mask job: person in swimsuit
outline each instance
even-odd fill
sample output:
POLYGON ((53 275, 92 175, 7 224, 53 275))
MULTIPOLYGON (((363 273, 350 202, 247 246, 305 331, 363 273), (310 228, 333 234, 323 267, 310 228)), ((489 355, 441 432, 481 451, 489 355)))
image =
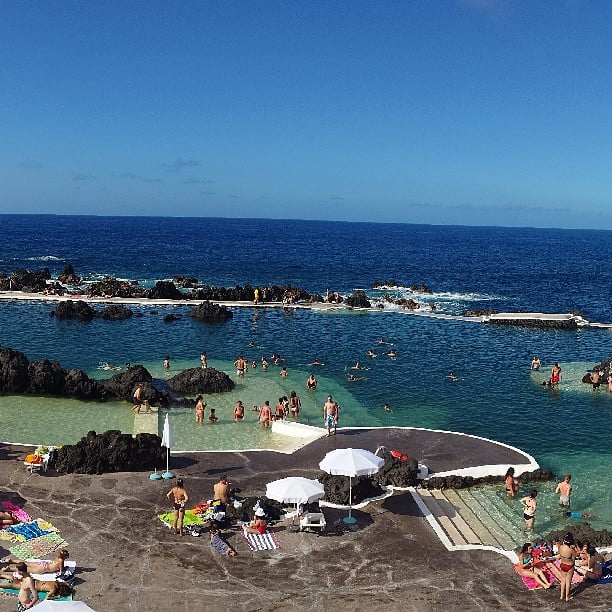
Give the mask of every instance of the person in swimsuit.
POLYGON ((265 356, 262 356, 261 360, 262 368, 262 369, 267 370, 269 365, 269 364, 265 356))
POLYGON ((238 400, 237 403, 234 408, 234 421, 239 421, 243 420, 245 410, 242 401, 238 400))
POLYGON ((546 575, 543 569, 539 567, 540 563, 533 556, 533 547, 531 543, 525 543, 522 548, 519 558, 518 570, 521 576, 529 577, 535 579, 542 588, 549 589, 552 585, 547 579, 546 575))
POLYGON ((599 580, 603 574, 603 567, 604 559, 603 555, 596 550, 589 542, 585 542, 580 550, 581 566, 575 570, 586 579, 595 580, 599 580))
POLYGON ((17 606, 17 611, 22 612, 33 607, 38 602, 39 598, 35 585, 35 581, 30 575, 24 562, 22 562, 17 565, 16 572, 12 574, 12 579, 19 583, 19 590, 17 606))
POLYGON ((560 599, 569 601, 570 597, 571 583, 574 570, 575 559, 580 555, 576 548, 572 534, 569 532, 565 534, 562 544, 558 547, 558 558, 560 562, 559 569, 561 575, 560 584, 560 599))
POLYGON ((316 388, 318 384, 313 374, 311 373, 306 382, 306 387, 313 390, 316 389, 316 388))
POLYGON ((262 427, 268 429, 272 416, 271 409, 268 401, 266 400, 264 404, 261 408, 259 412, 259 421, 262 427))
POLYGON ((267 525, 265 519, 265 512, 262 508, 258 508, 255 512, 255 515, 253 519, 248 525, 244 525, 243 529, 245 533, 261 534, 265 533, 267 529, 267 525))
POLYGON ((301 400, 295 391, 291 391, 289 399, 289 408, 291 416, 297 420, 298 419, 301 406, 301 400))
POLYGON ((202 369, 207 369, 207 357, 206 352, 202 352, 200 357, 201 365, 202 369))
POLYGON ((525 523, 525 527, 528 529, 532 529, 534 524, 535 514, 537 507, 537 490, 532 489, 529 496, 525 497, 520 500, 524 507, 524 512, 523 516, 525 523))
POLYGON ((510 498, 514 498, 519 488, 518 482, 514 476, 515 471, 513 467, 509 467, 507 471, 504 479, 506 496, 510 498))
POLYGON ((557 362, 552 367, 549 382, 551 386, 557 386, 559 383, 561 379, 561 369, 557 362))
POLYGON ((224 504, 228 504, 230 497, 230 484, 227 475, 223 474, 220 478, 218 482, 214 484, 213 488, 214 494, 214 500, 220 500, 224 504))
POLYGON ((145 412, 151 412, 149 401, 143 397, 145 383, 140 383, 135 390, 133 396, 133 406, 132 410, 136 411, 139 414, 143 405, 145 406, 145 412))
POLYGON ((607 390, 608 392, 612 392, 612 372, 608 375, 607 380, 607 390))
POLYGON ((593 390, 595 391, 599 389, 601 384, 601 375, 599 372, 594 370, 590 375, 590 379, 592 386, 593 390))
POLYGON ((285 377, 289 376, 288 375, 288 372, 286 367, 283 367, 280 372, 280 376, 285 377))
POLYGON ((50 561, 27 561, 19 559, 13 559, 9 557, 3 559, 3 562, 8 563, 8 565, 2 568, 2 571, 12 571, 19 563, 25 563, 28 573, 42 574, 49 573, 62 573, 64 570, 64 561, 69 558, 69 553, 67 549, 60 549, 56 558, 50 561))
POLYGON ((189 498, 186 490, 184 487, 183 479, 179 478, 177 481, 176 486, 171 489, 167 494, 167 498, 173 503, 174 519, 173 526, 173 533, 176 534, 184 535, 183 523, 185 512, 185 506, 189 498))
POLYGON ((20 523, 19 519, 18 519, 13 515, 10 512, 0 511, 0 528, 4 528, 2 527, 16 524, 20 523))
POLYGON ((203 421, 206 405, 203 401, 202 395, 198 395, 196 398, 195 411, 195 418, 197 423, 203 423, 203 421))
POLYGON ((237 556, 236 552, 223 538, 220 533, 218 529, 213 527, 210 531, 211 540, 210 541, 210 546, 218 552, 225 555, 232 556, 237 556))
POLYGON ((537 356, 534 356, 534 357, 531 363, 531 369, 536 371, 540 369, 541 365, 541 362, 537 356))
POLYGON ((570 498, 572 490, 572 486, 570 483, 571 478, 571 474, 566 474, 563 481, 558 484, 554 492, 560 494, 559 503, 560 507, 570 507, 570 498))
MULTIPOLYGON (((47 593, 46 599, 54 599, 60 597, 68 596, 72 594, 72 588, 68 582, 57 580, 47 580, 49 581, 34 580, 34 585, 37 592, 43 592, 47 593)), ((21 589, 22 579, 12 574, 0 574, 0 588, 17 589, 21 589)))
POLYGON ((164 370, 168 371, 170 368, 170 357, 168 356, 166 356, 163 362, 163 366, 164 370))
POLYGON ((248 368, 248 362, 244 359, 242 355, 241 354, 235 362, 234 363, 235 368, 236 366, 236 370, 237 376, 244 376, 245 373, 248 368))
POLYGON ((323 409, 323 413, 324 423, 327 429, 327 434, 328 438, 331 434, 331 430, 333 427, 333 433, 335 436, 338 421, 339 411, 339 407, 337 403, 333 399, 331 395, 329 395, 323 409))
POLYGON ((212 408, 211 407, 209 416, 208 418, 209 422, 214 423, 215 423, 220 419, 216 416, 215 409, 216 408, 212 408))

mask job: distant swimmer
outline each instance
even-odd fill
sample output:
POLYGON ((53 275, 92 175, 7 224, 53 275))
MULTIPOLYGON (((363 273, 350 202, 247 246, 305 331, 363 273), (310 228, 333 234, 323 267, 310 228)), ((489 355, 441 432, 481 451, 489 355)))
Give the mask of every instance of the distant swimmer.
POLYGON ((308 365, 313 366, 324 366, 325 364, 317 358, 316 358, 308 365))
POLYGON ((166 356, 163 362, 163 367, 166 371, 170 369, 170 357, 168 356, 166 356))
POLYGON ((283 367, 280 372, 280 374, 282 377, 286 377, 288 376, 288 372, 286 367, 283 367))
POLYGON ((456 374, 452 371, 446 377, 454 381, 458 380, 458 378, 456 374))
POLYGON ((385 403, 383 407, 384 412, 393 413, 393 411, 390 407, 388 403, 385 403))
POLYGON ((265 356, 262 356, 261 359, 262 368, 265 370, 268 369, 269 364, 265 356))
POLYGON ((254 360, 253 359, 251 366, 252 369, 256 369, 257 367, 257 362, 254 360))
POLYGON ((394 343, 386 341, 382 338, 378 341, 378 344, 382 344, 393 345, 394 343))
POLYGON ((361 364, 357 361, 354 366, 351 367, 351 369, 357 370, 361 370, 362 368, 361 364))
POLYGON ((594 370, 593 371, 590 375, 590 381, 592 385, 594 391, 598 390, 600 388, 602 375, 598 371, 594 370))
POLYGON ((352 373, 349 373, 347 377, 348 380, 350 381, 354 381, 358 380, 356 376, 352 373))
POLYGON ((541 362, 537 356, 534 356, 531 363, 531 369, 534 370, 540 370, 541 366, 541 362))
POLYGON ((371 350, 370 349, 367 351, 367 355, 372 358, 376 358, 379 356, 371 350))
POLYGON ((306 385, 308 389, 313 389, 313 390, 317 388, 318 383, 316 379, 312 373, 311 373, 306 382, 306 385))
POLYGON ((600 518, 596 515, 594 515, 587 512, 569 511, 565 511, 564 516, 575 519, 595 519, 600 518))
POLYGON ((397 358, 397 354, 395 350, 392 349, 386 353, 391 359, 395 359, 397 358))

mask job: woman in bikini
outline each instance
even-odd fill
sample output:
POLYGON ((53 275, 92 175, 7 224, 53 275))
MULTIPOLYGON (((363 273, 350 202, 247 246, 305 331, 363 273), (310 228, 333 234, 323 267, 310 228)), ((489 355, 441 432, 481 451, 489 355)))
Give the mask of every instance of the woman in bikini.
POLYGON ((2 559, 2 561, 9 564, 8 566, 2 568, 2 571, 12 571, 13 567, 20 563, 25 562, 27 567, 28 573, 42 574, 51 573, 62 573, 64 570, 64 563, 69 557, 69 552, 65 549, 60 549, 56 558, 50 561, 42 561, 38 562, 30 561, 24 561, 17 559, 13 559, 9 557, 2 559))
POLYGON ((518 482, 514 476, 515 471, 513 467, 509 467, 505 475, 504 479, 506 496, 513 499, 517 492, 519 487, 518 482))
POLYGON ((529 577, 535 579, 539 585, 546 589, 550 588, 553 585, 547 580, 545 572, 538 566, 539 562, 534 559, 533 554, 533 547, 531 543, 525 543, 522 548, 519 558, 519 563, 518 568, 521 576, 529 577))
POLYGON ((520 500, 524 507, 524 512, 523 516, 525 523, 526 529, 532 529, 534 524, 535 514, 537 507, 537 490, 532 489, 529 496, 525 497, 520 500))
POLYGON ((177 481, 176 486, 171 489, 167 494, 168 499, 172 500, 174 514, 173 533, 184 536, 183 523, 185 512, 185 506, 188 500, 188 495, 184 485, 183 479, 179 478, 177 481))
POLYGON ((195 411, 195 418, 197 423, 203 423, 204 414, 206 405, 203 401, 202 395, 198 395, 196 398, 195 411))
POLYGON ((575 547, 573 535, 569 532, 565 534, 562 544, 558 547, 558 558, 560 562, 559 568, 561 576, 560 581, 560 599, 569 601, 570 597, 571 583, 574 571, 574 564, 576 559, 579 555, 579 551, 575 547))

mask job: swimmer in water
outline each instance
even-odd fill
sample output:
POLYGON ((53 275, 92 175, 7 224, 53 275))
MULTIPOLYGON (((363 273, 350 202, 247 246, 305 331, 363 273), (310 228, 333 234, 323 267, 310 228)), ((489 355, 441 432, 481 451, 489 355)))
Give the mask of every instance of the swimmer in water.
POLYGON ((458 379, 457 375, 453 372, 452 371, 447 375, 447 379, 448 378, 454 381, 458 380, 458 379))
POLYGON ((321 366, 326 365, 322 362, 317 358, 316 358, 308 365, 315 366, 321 366))
POLYGON ((367 351, 367 355, 372 358, 376 358, 379 356, 371 350, 370 349, 367 351))
POLYGON ((383 407, 383 410, 386 412, 391 413, 394 411, 390 408, 388 403, 385 403, 383 407))

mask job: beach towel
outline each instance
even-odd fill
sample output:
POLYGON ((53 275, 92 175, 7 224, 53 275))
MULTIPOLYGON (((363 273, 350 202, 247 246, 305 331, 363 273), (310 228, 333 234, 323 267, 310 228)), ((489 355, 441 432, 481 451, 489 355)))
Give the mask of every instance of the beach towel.
MULTIPOLYGON (((521 576, 522 581, 529 590, 532 590, 544 588, 533 578, 525 576, 521 576)), ((547 579, 549 583, 555 582, 555 578, 553 574, 547 569, 545 569, 544 572, 547 579)), ((520 575, 520 569, 518 563, 514 566, 516 573, 520 575)))
MULTIPOLYGON (((195 514, 194 510, 186 510, 183 521, 183 526, 205 525, 206 523, 199 515, 195 514)), ((170 528, 174 527, 173 526, 174 520, 174 515, 173 511, 168 513, 163 513, 158 515, 159 519, 170 528)))
POLYGON ((12 556, 22 559, 33 558, 45 558, 59 549, 68 547, 68 544, 56 531, 18 544, 9 549, 12 556))
POLYGON ((256 551, 261 550, 268 550, 280 548, 280 544, 276 535, 272 532, 268 531, 263 534, 257 534, 245 533, 243 529, 242 535, 251 549, 256 551))
POLYGON ((1 503, 3 507, 5 512, 9 512, 16 518, 23 523, 32 521, 31 517, 21 508, 17 506, 11 502, 7 501, 2 501, 1 503))
POLYGON ((11 525, 6 527, 0 531, 0 539, 9 541, 14 543, 19 542, 23 542, 49 534, 58 530, 52 524, 40 519, 24 523, 20 523, 16 525, 11 525))

